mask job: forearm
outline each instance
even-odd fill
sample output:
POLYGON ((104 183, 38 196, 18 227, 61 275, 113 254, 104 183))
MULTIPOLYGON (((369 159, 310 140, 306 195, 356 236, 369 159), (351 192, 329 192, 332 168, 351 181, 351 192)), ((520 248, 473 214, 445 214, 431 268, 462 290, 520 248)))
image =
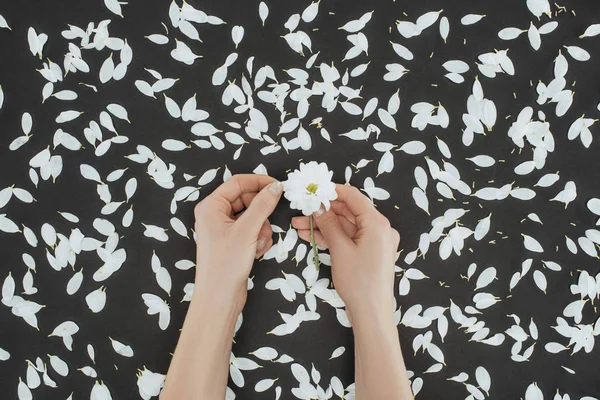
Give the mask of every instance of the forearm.
POLYGON ((401 350, 396 326, 393 321, 392 315, 386 316, 378 314, 367 314, 357 317, 353 328, 355 337, 356 395, 356 400, 371 399, 389 399, 408 400, 413 399, 401 350))
POLYGON ((195 293, 190 305, 176 349, 168 372, 165 385, 161 395, 161 400, 193 400, 197 399, 208 400, 224 399, 229 372, 229 363, 235 324, 237 317, 237 313, 232 306, 223 301, 215 301, 215 297, 195 293))

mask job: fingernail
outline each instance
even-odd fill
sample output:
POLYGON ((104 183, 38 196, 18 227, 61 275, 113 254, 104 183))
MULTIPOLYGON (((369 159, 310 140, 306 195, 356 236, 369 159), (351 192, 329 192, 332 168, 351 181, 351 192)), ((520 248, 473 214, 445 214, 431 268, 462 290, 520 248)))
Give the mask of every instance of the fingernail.
POLYGON ((322 204, 319 209, 320 210, 318 210, 313 214, 317 217, 321 216, 325 211, 325 209, 322 204))
POLYGON ((276 182, 271 183, 269 187, 269 191, 274 195, 277 196, 280 194, 281 194, 283 187, 282 183, 278 181, 274 181, 276 182))
POLYGON ((264 238, 260 238, 257 243, 257 250, 261 251, 266 246, 267 240, 264 238))

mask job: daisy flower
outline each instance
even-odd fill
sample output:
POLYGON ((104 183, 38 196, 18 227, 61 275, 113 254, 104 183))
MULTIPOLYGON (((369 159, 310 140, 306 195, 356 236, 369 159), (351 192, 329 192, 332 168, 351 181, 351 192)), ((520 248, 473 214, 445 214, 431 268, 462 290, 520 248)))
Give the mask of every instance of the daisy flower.
POLYGON ((329 170, 327 164, 313 161, 306 164, 300 163, 300 169, 288 174, 288 180, 283 182, 284 194, 285 198, 291 202, 291 208, 299 210, 307 217, 319 210, 322 203, 327 211, 330 209, 330 201, 337 199, 337 194, 335 190, 336 186, 332 181, 333 172, 329 170))
POLYGON ((319 267, 318 253, 314 238, 313 219, 312 214, 318 211, 322 204, 327 211, 330 207, 330 201, 337 199, 336 185, 332 181, 333 172, 329 170, 327 164, 313 161, 307 164, 301 163, 299 169, 289 173, 287 181, 283 182, 284 196, 290 203, 291 208, 299 210, 306 216, 309 216, 310 225, 311 241, 315 266, 319 267))

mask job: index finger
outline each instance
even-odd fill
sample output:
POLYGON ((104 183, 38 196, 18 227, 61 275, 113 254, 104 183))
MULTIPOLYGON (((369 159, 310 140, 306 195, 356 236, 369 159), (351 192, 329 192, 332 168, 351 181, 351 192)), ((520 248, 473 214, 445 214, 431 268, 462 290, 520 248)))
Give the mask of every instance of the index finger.
POLYGON ((230 203, 233 203, 245 193, 258 193, 267 185, 275 181, 275 178, 266 175, 248 174, 239 174, 231 177, 228 181, 224 183, 215 190, 213 194, 225 199, 230 203))
POLYGON ((336 189, 338 196, 335 201, 345 204, 350 212, 358 219, 359 218, 377 212, 371 201, 356 188, 352 186, 337 184, 336 189))

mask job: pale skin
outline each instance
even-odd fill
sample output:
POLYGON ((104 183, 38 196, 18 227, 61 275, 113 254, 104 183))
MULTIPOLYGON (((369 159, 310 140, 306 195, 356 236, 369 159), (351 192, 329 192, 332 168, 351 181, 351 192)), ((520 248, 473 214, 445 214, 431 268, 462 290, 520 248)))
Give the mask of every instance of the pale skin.
MULTIPOLYGON (((273 178, 262 175, 235 175, 196 206, 197 263, 194 293, 160 398, 164 400, 223 400, 225 396, 235 323, 244 306, 247 295, 247 280, 254 260, 260 258, 272 245, 272 232, 268 219, 281 197, 282 185, 273 178)), ((396 324, 393 319, 394 303, 393 287, 395 257, 400 238, 387 219, 375 209, 370 201, 354 187, 337 185, 338 199, 332 202, 330 211, 322 209, 313 214, 316 225, 315 241, 330 250, 333 284, 346 305, 346 310, 352 323, 355 341, 355 361, 356 399, 385 399, 404 400, 413 399, 401 351, 396 324)), ((291 222, 303 240, 310 241, 309 217, 296 217, 291 222)))

